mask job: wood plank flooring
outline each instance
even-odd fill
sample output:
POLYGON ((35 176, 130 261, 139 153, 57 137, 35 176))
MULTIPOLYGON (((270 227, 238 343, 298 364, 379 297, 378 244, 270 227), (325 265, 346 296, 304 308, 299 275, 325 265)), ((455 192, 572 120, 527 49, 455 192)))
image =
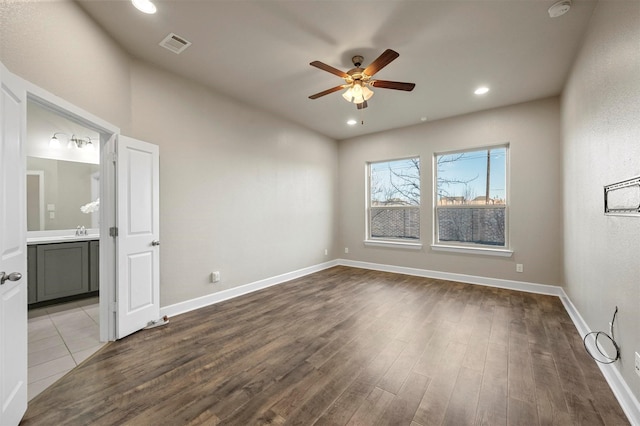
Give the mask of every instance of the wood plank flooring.
POLYGON ((558 298, 487 287, 344 267, 337 267, 173 318, 168 325, 138 333, 108 345, 30 402, 23 425, 246 425, 269 424, 308 425, 624 425, 629 423, 593 360, 584 351, 581 340, 558 298))

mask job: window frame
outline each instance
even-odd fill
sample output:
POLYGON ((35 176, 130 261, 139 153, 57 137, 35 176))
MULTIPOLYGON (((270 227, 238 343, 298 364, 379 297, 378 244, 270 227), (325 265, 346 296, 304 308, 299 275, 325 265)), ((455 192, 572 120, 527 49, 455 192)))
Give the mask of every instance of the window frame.
POLYGON ((421 224, 423 212, 423 196, 424 194, 422 181, 423 181, 422 159, 420 155, 410 155, 408 156, 398 157, 381 160, 377 160, 367 161, 365 165, 365 180, 366 184, 365 193, 365 237, 364 242, 365 246, 389 247, 411 249, 421 249, 423 232, 421 224), (411 160, 416 158, 420 166, 418 179, 420 184, 420 205, 394 206, 372 206, 372 186, 372 165, 376 164, 407 160, 411 160), (371 235, 372 229, 372 218, 373 211, 379 209, 396 209, 401 210, 418 209, 419 234, 417 239, 405 238, 379 237, 375 237, 371 235))
POLYGON ((513 253, 510 241, 510 205, 511 201, 510 192, 510 156, 511 148, 509 142, 499 144, 482 146, 446 151, 434 152, 432 158, 432 176, 433 180, 432 197, 433 208, 432 211, 433 216, 432 225, 432 242, 431 246, 432 250, 437 251, 471 254, 480 254, 494 256, 511 257, 513 253), (504 194, 505 198, 504 211, 504 245, 497 245, 470 243, 450 241, 439 241, 439 225, 438 210, 443 207, 447 208, 466 209, 482 209, 495 208, 496 205, 477 204, 473 205, 464 205, 438 206, 438 167, 437 160, 439 156, 463 153, 468 153, 506 148, 505 155, 505 190, 504 194))

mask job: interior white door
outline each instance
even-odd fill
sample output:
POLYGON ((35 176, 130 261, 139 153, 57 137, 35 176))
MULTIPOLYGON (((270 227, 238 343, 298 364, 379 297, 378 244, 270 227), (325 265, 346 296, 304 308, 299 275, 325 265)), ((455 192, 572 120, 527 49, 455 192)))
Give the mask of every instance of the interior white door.
POLYGON ((26 109, 25 104, 26 95, 17 78, 10 74, 0 63, 0 310, 0 425, 17 425, 26 411, 27 405, 27 289, 26 264, 26 162, 23 143, 25 132, 26 109))
POLYGON ((160 315, 159 294, 159 146, 124 136, 120 136, 117 143, 117 193, 116 198, 118 235, 116 239, 117 253, 117 288, 116 295, 117 305, 116 338, 120 339, 145 327, 149 322, 158 320, 160 315))

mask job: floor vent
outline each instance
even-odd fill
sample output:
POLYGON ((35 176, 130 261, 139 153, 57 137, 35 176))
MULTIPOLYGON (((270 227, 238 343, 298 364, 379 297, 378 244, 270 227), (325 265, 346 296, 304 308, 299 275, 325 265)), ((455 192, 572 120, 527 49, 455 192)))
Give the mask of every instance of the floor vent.
POLYGON ((191 45, 192 43, 179 36, 174 33, 171 33, 161 41, 159 45, 177 54, 181 53, 183 51, 191 45))

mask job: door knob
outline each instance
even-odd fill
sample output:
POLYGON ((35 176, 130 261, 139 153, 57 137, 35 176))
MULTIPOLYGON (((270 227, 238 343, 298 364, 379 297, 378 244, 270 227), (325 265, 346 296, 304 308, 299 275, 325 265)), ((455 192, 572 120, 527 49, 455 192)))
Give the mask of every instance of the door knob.
POLYGON ((12 281, 17 281, 21 279, 22 278, 22 274, 18 272, 14 272, 9 274, 7 274, 4 272, 0 272, 0 285, 4 284, 7 280, 12 281))
POLYGON ((159 240, 153 240, 151 243, 152 246, 159 246, 160 244, 159 240))

